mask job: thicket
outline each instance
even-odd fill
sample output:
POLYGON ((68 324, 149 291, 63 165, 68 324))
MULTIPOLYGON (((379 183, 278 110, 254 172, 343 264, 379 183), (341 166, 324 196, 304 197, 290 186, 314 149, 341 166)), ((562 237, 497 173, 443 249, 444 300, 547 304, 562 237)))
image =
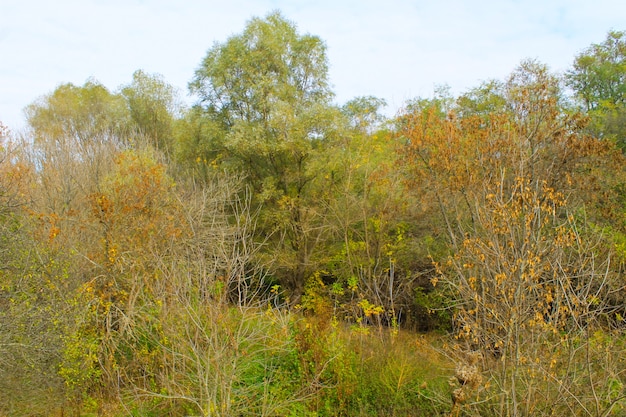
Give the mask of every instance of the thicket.
POLYGON ((414 99, 393 119, 382 116, 383 100, 362 96, 340 106, 333 104, 323 41, 313 35, 300 35, 292 23, 275 13, 251 20, 242 33, 211 47, 189 85, 198 100, 191 109, 181 105, 176 91, 159 76, 137 71, 129 84, 113 93, 93 79, 80 86, 64 84, 27 107, 28 130, 16 134, 1 126, 0 140, 0 415, 374 416, 447 415, 462 416, 621 415, 625 409, 624 266, 626 255, 624 144, 624 32, 609 32, 607 40, 580 53, 569 72, 559 77, 538 61, 523 61, 506 80, 488 81, 456 98, 441 87, 431 99, 414 99))

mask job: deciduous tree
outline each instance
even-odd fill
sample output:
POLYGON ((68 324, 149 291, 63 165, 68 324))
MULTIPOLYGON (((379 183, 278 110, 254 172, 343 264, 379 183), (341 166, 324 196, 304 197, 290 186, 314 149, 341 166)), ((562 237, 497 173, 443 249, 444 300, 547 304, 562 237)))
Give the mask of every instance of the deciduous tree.
POLYGON ((174 127, 175 121, 181 109, 180 103, 175 89, 164 81, 162 76, 148 74, 138 69, 133 75, 133 81, 128 85, 122 88, 121 95, 125 98, 134 127, 137 131, 148 138, 153 146, 171 158, 174 144, 174 127))
POLYGON ((592 45, 579 54, 575 59, 573 66, 566 74, 566 80, 569 86, 573 89, 577 99, 591 118, 591 122, 588 128, 589 132, 604 139, 616 141, 623 151, 626 141, 626 129, 624 128, 626 119, 626 32, 610 31, 604 42, 592 45))
MULTIPOLYGON (((550 74, 546 67, 533 61, 522 63, 496 91, 486 90, 488 100, 465 99, 460 116, 453 111, 444 115, 434 107, 410 114, 403 120, 401 132, 405 141, 404 158, 414 190, 432 196, 431 201, 439 211, 447 230, 451 257, 440 261, 442 278, 456 299, 455 322, 458 337, 485 359, 482 363, 491 383, 498 386, 497 400, 489 412, 506 415, 536 415, 547 412, 559 399, 567 410, 576 401, 583 402, 583 394, 574 394, 573 387, 580 374, 552 372, 550 361, 567 360, 568 355, 578 355, 578 351, 564 349, 558 358, 548 355, 552 343, 568 344, 596 325, 599 317, 614 315, 618 308, 613 294, 621 289, 618 270, 611 268, 610 245, 604 245, 584 220, 607 221, 601 206, 593 195, 608 192, 604 178, 622 176, 615 168, 620 159, 611 143, 585 135, 583 115, 568 113, 562 105, 558 78, 550 74), (550 385, 544 394, 555 395, 549 401, 535 395, 543 377, 567 380, 571 389, 565 394, 550 385), (473 106, 482 102, 498 102, 496 106, 473 106)), ((585 407, 594 407, 597 416, 612 409, 612 402, 603 403, 598 393, 584 397, 585 407)), ((585 377, 605 393, 608 387, 602 384, 602 374, 586 370, 585 377)), ((462 389, 455 391, 455 405, 461 404, 464 391, 478 388, 461 378, 462 389)))
POLYGON ((320 173, 310 163, 316 151, 323 148, 332 129, 335 112, 329 101, 332 95, 328 86, 327 62, 324 44, 318 37, 298 34, 295 26, 277 13, 271 13, 265 19, 255 18, 248 23, 242 34, 231 37, 224 44, 217 44, 209 50, 190 85, 190 90, 200 98, 198 103, 209 126, 207 134, 195 137, 209 143, 196 143, 196 149, 205 149, 207 153, 201 154, 196 151, 198 162, 219 165, 232 170, 244 172, 255 193, 256 202, 264 205, 264 234, 275 234, 275 248, 285 256, 278 273, 281 282, 295 303, 299 299, 307 276, 310 272, 310 258, 320 234, 319 211, 314 208, 311 190, 320 173))

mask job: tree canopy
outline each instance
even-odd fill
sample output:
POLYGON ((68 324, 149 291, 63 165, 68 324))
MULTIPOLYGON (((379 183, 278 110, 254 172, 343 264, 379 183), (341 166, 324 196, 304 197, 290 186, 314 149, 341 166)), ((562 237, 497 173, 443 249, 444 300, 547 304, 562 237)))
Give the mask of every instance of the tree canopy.
POLYGON ((591 118, 589 132, 604 139, 616 141, 619 147, 626 150, 626 31, 609 31, 606 39, 601 43, 592 45, 576 56, 572 67, 566 74, 566 82, 573 90, 577 98, 591 118))
POLYGON ((0 124, 0 416, 183 415, 222 416, 395 416, 430 415, 487 416, 622 415, 626 409, 626 306, 626 201, 624 32, 610 31, 605 41, 581 51, 566 74, 557 74, 538 60, 523 60, 506 78, 486 81, 457 96, 444 84, 430 97, 414 97, 394 118, 383 115, 384 100, 367 95, 335 104, 329 77, 325 43, 317 36, 302 33, 278 11, 249 20, 241 32, 210 46, 188 85, 196 103, 182 106, 176 90, 159 75, 136 70, 129 83, 111 91, 92 78, 80 86, 65 82, 27 107, 28 130, 16 135, 0 124))

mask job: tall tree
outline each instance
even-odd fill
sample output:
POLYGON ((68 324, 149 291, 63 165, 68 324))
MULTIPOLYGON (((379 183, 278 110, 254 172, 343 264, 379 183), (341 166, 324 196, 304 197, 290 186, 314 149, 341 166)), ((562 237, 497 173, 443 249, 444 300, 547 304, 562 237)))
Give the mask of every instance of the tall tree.
POLYGON ((626 104, 626 32, 610 31, 605 41, 599 44, 593 44, 576 57, 572 69, 567 72, 566 79, 582 101, 584 106, 588 110, 597 109, 605 101, 615 104, 626 104))
POLYGON ((591 45, 576 57, 572 68, 566 73, 566 81, 573 90, 591 119, 588 130, 593 134, 599 137, 616 141, 623 151, 626 145, 626 32, 610 31, 603 43, 591 45))
POLYGON ((120 95, 110 92, 105 86, 94 80, 89 80, 82 86, 77 86, 70 83, 60 85, 50 94, 44 96, 26 108, 27 121, 32 130, 36 140, 44 136, 56 140, 62 138, 66 140, 71 138, 80 145, 86 142, 105 139, 120 138, 128 126, 129 116, 123 99, 120 95))
POLYGON ((151 75, 139 70, 133 74, 133 82, 121 90, 122 96, 126 99, 131 118, 135 128, 147 137, 154 147, 169 155, 172 151, 173 139, 173 127, 175 119, 180 109, 180 104, 177 97, 176 90, 170 85, 166 83, 160 75, 151 75))
POLYGON ((244 172, 259 202, 266 206, 265 233, 274 233, 285 257, 282 266, 281 281, 296 302, 302 292, 310 258, 321 229, 314 225, 319 219, 318 212, 310 207, 312 183, 319 174, 319 169, 312 169, 311 160, 316 151, 323 147, 332 129, 336 112, 330 104, 332 95, 328 85, 327 61, 324 43, 317 37, 298 34, 295 25, 276 12, 263 19, 255 18, 249 22, 242 34, 231 37, 224 44, 217 44, 209 50, 190 85, 190 90, 199 97, 198 105, 209 128, 209 135, 199 136, 208 143, 196 142, 195 149, 206 149, 206 154, 197 153, 197 161, 244 172))

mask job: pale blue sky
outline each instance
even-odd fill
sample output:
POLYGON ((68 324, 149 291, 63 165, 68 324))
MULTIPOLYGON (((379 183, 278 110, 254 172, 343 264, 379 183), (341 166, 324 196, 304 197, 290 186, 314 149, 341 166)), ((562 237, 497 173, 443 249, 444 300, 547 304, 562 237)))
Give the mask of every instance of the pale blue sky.
POLYGON ((385 99, 389 103, 388 113, 394 113, 407 99, 431 95, 436 85, 448 84, 454 93, 461 93, 487 79, 506 77, 522 59, 533 58, 548 64, 553 71, 563 71, 570 66, 576 54, 593 43, 603 42, 609 29, 626 30, 626 0, 385 0, 234 0, 0 0, 0 121, 17 131, 24 125, 23 108, 62 83, 71 82, 80 86, 91 76, 112 90, 130 82, 135 70, 157 73, 187 96, 187 84, 207 51, 216 42, 222 42, 230 35, 240 33, 250 18, 278 10, 297 25, 300 32, 319 35, 327 44, 331 79, 337 102, 342 103, 356 96, 373 95, 385 99))

